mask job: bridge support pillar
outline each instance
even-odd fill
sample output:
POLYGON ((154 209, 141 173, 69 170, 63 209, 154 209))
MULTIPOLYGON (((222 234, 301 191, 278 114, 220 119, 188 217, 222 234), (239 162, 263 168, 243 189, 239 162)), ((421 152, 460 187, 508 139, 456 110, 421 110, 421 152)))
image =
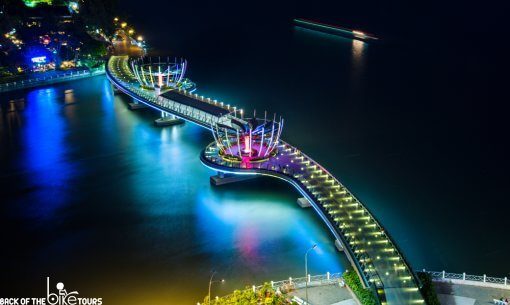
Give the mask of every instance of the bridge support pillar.
POLYGON ((337 239, 335 241, 335 246, 337 249, 337 250, 341 252, 344 251, 344 247, 341 241, 337 239))
POLYGON ((218 172, 218 174, 210 177, 210 183, 215 186, 218 186, 237 182, 254 179, 258 176, 256 175, 241 175, 229 174, 221 172, 218 172))
POLYGON ((297 204, 302 208, 306 208, 311 207, 311 205, 309 201, 309 200, 304 197, 302 197, 297 199, 297 204))
POLYGON ((110 83, 112 90, 114 94, 115 95, 121 93, 121 92, 116 86, 111 83, 110 83))
POLYGON ((135 110, 147 108, 148 106, 144 105, 146 104, 141 103, 137 100, 133 98, 132 102, 128 104, 129 109, 131 110, 135 110))
POLYGON ((184 120, 180 119, 175 116, 170 114, 163 111, 161 113, 161 117, 155 120, 154 122, 155 126, 161 127, 182 124, 184 123, 184 120))

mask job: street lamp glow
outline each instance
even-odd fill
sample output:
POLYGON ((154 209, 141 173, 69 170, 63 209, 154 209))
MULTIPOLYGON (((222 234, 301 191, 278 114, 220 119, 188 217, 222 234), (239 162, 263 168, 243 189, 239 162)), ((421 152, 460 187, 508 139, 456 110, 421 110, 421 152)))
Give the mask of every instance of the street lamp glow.
POLYGON ((137 37, 138 42, 139 41, 143 41, 143 37, 141 35, 137 37))
POLYGON ((129 34, 133 34, 134 32, 133 28, 132 30, 131 28, 128 32, 129 34))
MULTIPOLYGON (((213 271, 211 274, 209 283, 208 298, 208 302, 210 305, 211 288, 212 284, 215 283, 222 283, 222 285, 225 281, 225 279, 221 279, 220 281, 213 281, 214 276, 216 273, 216 271, 213 271)), ((216 297, 217 299, 219 298, 217 297, 216 297)))
POLYGON ((308 271, 307 260, 307 256, 309 252, 317 247, 317 244, 313 244, 313 246, 306 251, 305 256, 305 290, 306 300, 306 304, 309 304, 308 299, 308 271))
POLYGON ((126 22, 122 22, 121 25, 122 28, 124 28, 128 25, 127 24, 126 22))

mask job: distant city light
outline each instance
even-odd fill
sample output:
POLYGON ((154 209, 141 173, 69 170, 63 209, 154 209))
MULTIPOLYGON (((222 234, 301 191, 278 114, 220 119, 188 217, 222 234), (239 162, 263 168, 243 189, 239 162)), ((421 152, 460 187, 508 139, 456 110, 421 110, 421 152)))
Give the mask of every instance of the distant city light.
POLYGON ((115 22, 118 22, 119 20, 118 16, 117 18, 116 16, 114 19, 115 22))
POLYGON ((131 28, 128 32, 129 34, 133 34, 134 32, 133 28, 132 30, 131 28))
POLYGON ((31 58, 31 61, 34 63, 42 63, 46 62, 46 56, 37 56, 39 57, 35 57, 31 58))
POLYGON ((137 39, 139 41, 143 41, 143 37, 142 36, 138 36, 137 39))
POLYGON ((51 42, 51 38, 47 35, 46 35, 42 37, 41 36, 41 40, 42 44, 47 45, 51 42))
POLYGON ((71 1, 68 3, 68 7, 71 12, 73 12, 78 13, 79 11, 79 4, 77 2, 71 1))
POLYGON ((128 25, 127 24, 126 22, 122 22, 121 25, 122 28, 124 28, 128 25))
POLYGON ((43 3, 49 5, 53 5, 52 0, 23 0, 24 4, 28 7, 35 7, 39 4, 43 3))

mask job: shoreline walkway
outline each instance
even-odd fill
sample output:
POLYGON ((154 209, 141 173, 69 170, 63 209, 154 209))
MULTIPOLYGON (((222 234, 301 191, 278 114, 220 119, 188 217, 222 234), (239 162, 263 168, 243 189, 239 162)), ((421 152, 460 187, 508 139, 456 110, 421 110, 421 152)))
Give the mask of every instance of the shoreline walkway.
POLYGON ((442 305, 471 305, 494 304, 494 299, 498 300, 501 298, 506 299, 510 299, 510 290, 477 286, 465 284, 456 284, 449 282, 434 281, 434 283, 439 300, 442 305))
POLYGON ((44 86, 86 78, 92 77, 105 74, 105 68, 96 68, 98 69, 82 70, 75 71, 64 73, 54 73, 48 76, 43 74, 39 77, 6 83, 0 84, 0 93, 10 92, 12 91, 44 86))
POLYGON ((464 273, 450 273, 443 271, 430 271, 422 270, 431 276, 434 283, 439 300, 442 305, 469 305, 494 304, 494 300, 506 299, 510 299, 510 282, 507 277, 501 278, 482 275, 472 275, 464 273))

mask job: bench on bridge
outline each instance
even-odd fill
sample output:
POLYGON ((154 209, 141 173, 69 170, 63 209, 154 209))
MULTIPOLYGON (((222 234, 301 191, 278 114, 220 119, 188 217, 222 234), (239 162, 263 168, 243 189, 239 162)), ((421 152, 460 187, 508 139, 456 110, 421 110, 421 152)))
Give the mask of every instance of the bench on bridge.
POLYGON ((499 305, 508 305, 508 302, 503 301, 495 299, 493 299, 494 304, 499 305))

